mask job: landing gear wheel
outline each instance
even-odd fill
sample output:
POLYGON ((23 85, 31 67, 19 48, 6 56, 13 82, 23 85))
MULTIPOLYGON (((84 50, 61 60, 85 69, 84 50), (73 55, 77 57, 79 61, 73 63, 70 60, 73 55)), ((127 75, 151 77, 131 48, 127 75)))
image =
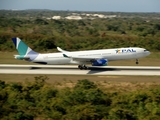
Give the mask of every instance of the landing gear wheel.
POLYGON ((139 64, 138 59, 136 59, 136 64, 139 64))
POLYGON ((88 69, 86 65, 78 65, 78 68, 81 70, 85 69, 86 71, 88 69))
POLYGON ((87 69, 86 65, 83 65, 83 69, 87 70, 88 68, 87 69))
POLYGON ((83 65, 78 65, 78 67, 81 71, 83 69, 82 66, 83 65))

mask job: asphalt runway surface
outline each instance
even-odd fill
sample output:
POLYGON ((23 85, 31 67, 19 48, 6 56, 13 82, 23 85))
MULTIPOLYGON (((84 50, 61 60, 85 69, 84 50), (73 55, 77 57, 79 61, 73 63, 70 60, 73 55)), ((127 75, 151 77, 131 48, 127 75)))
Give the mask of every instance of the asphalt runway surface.
POLYGON ((17 65, 1 64, 0 67, 0 74, 51 74, 74 75, 135 75, 140 76, 138 75, 147 76, 160 76, 160 67, 139 66, 105 66, 95 67, 91 66, 86 70, 82 70, 78 69, 78 67, 74 65, 17 65))

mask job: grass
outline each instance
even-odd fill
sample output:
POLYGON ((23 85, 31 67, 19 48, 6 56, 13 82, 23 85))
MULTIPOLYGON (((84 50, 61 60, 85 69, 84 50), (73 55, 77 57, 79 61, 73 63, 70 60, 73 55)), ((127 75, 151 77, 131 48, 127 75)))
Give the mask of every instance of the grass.
POLYGON ((35 63, 30 63, 26 61, 22 60, 18 60, 14 58, 14 54, 15 55, 19 54, 16 52, 0 52, 0 64, 33 64, 35 63))
MULTIPOLYGON (((112 92, 117 91, 119 92, 139 90, 143 89, 148 88, 154 87, 160 85, 160 76, 100 76, 94 75, 96 76, 90 75, 84 75, 86 76, 80 75, 47 75, 47 76, 49 79, 45 81, 49 84, 51 84, 57 88, 62 88, 67 87, 72 88, 76 84, 78 80, 81 80, 86 79, 92 81, 105 91, 109 91, 112 92)), ((0 80, 2 80, 6 82, 7 83, 17 82, 24 83, 24 84, 27 82, 33 82, 37 76, 43 76, 41 75, 30 75, 24 74, 26 75, 20 74, 16 75, 10 74, 0 74, 0 80)))
MULTIPOLYGON (((78 80, 86 79, 91 80, 97 82, 97 81, 100 82, 100 81, 105 82, 146 82, 144 83, 149 82, 155 82, 160 83, 160 76, 110 76, 94 75, 48 75, 46 76, 50 79, 46 81, 52 84, 52 83, 54 84, 56 82, 62 82, 66 81, 75 82, 78 80)), ((7 82, 21 82, 30 81, 28 82, 34 81, 35 77, 38 76, 44 76, 42 75, 25 74, 0 74, 0 80, 3 80, 7 82)))

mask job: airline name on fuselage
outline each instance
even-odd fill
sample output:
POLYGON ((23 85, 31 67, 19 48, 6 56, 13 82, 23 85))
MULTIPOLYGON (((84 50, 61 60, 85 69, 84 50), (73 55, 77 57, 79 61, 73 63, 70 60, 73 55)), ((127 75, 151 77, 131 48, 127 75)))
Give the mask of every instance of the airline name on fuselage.
POLYGON ((137 51, 134 49, 118 49, 114 51, 116 51, 116 53, 132 53, 137 51))

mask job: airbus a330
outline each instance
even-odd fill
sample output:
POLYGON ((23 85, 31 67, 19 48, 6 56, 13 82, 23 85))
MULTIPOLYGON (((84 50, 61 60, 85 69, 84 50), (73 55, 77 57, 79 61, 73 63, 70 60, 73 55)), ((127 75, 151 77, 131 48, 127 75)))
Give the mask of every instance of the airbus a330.
POLYGON ((72 52, 64 50, 59 47, 57 47, 57 51, 58 49, 59 53, 51 53, 43 54, 36 52, 26 45, 23 41, 18 38, 12 38, 12 40, 19 54, 20 55, 15 55, 15 58, 20 60, 24 60, 35 63, 52 65, 56 65, 73 64, 77 64, 79 69, 87 69, 87 68, 86 64, 90 64, 93 66, 107 66, 109 61, 124 60, 136 59, 136 64, 138 64, 138 59, 141 58, 148 56, 150 53, 149 51, 143 48, 136 47, 118 48, 110 49, 92 50, 80 51, 76 51, 72 52))

